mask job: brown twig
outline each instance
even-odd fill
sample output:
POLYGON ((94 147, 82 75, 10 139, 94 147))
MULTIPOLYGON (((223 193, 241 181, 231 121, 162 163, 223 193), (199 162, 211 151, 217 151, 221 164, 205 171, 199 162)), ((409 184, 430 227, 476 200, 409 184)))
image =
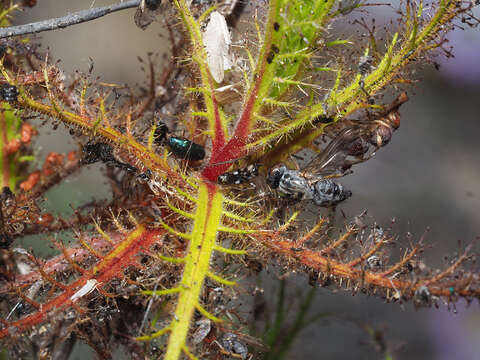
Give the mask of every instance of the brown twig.
POLYGON ((98 18, 114 12, 130 8, 138 7, 141 1, 142 0, 131 0, 103 7, 93 8, 72 13, 62 17, 45 20, 33 23, 10 27, 0 29, 0 38, 4 38, 21 35, 36 33, 64 28, 81 23, 97 19, 98 18))

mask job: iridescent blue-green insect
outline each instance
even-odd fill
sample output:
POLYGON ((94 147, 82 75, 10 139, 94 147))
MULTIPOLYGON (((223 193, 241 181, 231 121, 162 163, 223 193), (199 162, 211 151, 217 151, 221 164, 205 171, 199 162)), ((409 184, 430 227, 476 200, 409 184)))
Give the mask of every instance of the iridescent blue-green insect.
POLYGON ((166 124, 162 122, 159 122, 155 130, 154 135, 154 142, 159 145, 166 145, 175 156, 179 158, 191 161, 196 161, 203 160, 205 156, 205 151, 204 147, 185 138, 181 137, 173 136, 167 137, 169 130, 166 124))

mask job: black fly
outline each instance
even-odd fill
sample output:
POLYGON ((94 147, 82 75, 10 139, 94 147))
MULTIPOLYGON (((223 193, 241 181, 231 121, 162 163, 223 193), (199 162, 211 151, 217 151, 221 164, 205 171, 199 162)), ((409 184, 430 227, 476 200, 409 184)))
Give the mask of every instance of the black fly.
POLYGON ((130 164, 121 162, 114 157, 112 148, 109 144, 101 142, 93 143, 95 142, 89 142, 84 145, 82 150, 83 154, 83 162, 86 164, 92 164, 99 161, 109 164, 132 173, 137 173, 138 169, 130 164))
POLYGON ((13 102, 17 101, 17 98, 19 93, 17 87, 14 85, 5 84, 0 86, 0 98, 5 101, 9 102, 13 102))
POLYGON ((301 171, 288 169, 285 165, 280 164, 270 169, 267 178, 267 183, 283 197, 295 200, 312 199, 317 206, 334 206, 350 197, 352 193, 341 185, 330 179, 332 177, 343 176, 352 165, 368 160, 374 153, 366 154, 373 147, 374 151, 388 144, 394 131, 400 127, 400 115, 397 109, 409 99, 406 93, 402 93, 381 113, 373 120, 365 121, 358 121, 344 120, 338 125, 331 125, 332 129, 336 129, 337 133, 324 150, 320 153, 301 171), (348 160, 349 156, 355 159, 348 160), (344 125, 343 129, 337 127, 344 125))
POLYGON ((297 201, 302 200, 312 200, 317 206, 328 207, 334 206, 350 197, 352 193, 341 185, 328 178, 328 176, 344 173, 344 165, 347 155, 344 150, 345 150, 346 141, 351 141, 344 133, 333 139, 325 149, 319 154, 301 171, 288 169, 283 163, 271 168, 266 179, 271 188, 276 189, 282 197, 297 201))

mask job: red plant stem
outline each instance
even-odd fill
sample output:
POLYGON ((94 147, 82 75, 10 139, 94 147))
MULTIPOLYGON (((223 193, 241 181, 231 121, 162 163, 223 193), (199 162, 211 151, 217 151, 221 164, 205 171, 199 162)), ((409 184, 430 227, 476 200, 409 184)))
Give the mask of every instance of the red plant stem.
MULTIPOLYGON (((220 148, 213 148, 209 164, 202 172, 202 176, 208 180, 216 182, 216 179, 230 167, 232 161, 241 157, 244 153, 253 117, 253 107, 255 103, 261 83, 262 76, 265 68, 263 66, 250 96, 244 106, 244 109, 235 129, 234 134, 227 144, 220 148)), ((218 105, 214 101, 216 112, 218 112, 218 105)))
MULTIPOLYGON (((43 71, 34 71, 29 73, 21 74, 17 75, 15 79, 15 83, 21 85, 31 85, 43 83, 45 82, 45 75, 43 71)), ((47 69, 47 76, 50 82, 57 76, 61 73, 58 68, 52 66, 47 69)), ((8 84, 7 78, 0 78, 0 84, 8 84)))
MULTIPOLYGON (((288 241, 284 241, 272 238, 259 239, 264 245, 277 253, 281 253, 285 256, 295 259, 303 265, 327 275, 352 281, 353 284, 359 284, 360 288, 364 286, 365 288, 376 287, 392 291, 393 293, 400 292, 401 295, 409 298, 413 296, 416 289, 425 283, 419 282, 418 283, 402 280, 394 279, 390 277, 384 277, 379 274, 352 267, 322 256, 319 252, 306 249, 299 252, 292 250, 292 243, 288 241)), ((470 288, 464 284, 460 287, 456 287, 455 284, 429 284, 428 288, 431 294, 435 296, 450 298, 455 294, 464 297, 480 297, 480 288, 470 288)))
MULTIPOLYGON (((221 148, 225 146, 225 139, 224 132, 222 128, 221 119, 218 107, 219 106, 213 91, 211 97, 212 98, 214 114, 215 124, 215 129, 219 129, 215 133, 212 139, 212 155, 221 152, 221 148)), ((209 79, 212 90, 213 88, 213 81, 210 75, 209 79)))
MULTIPOLYGON (((67 263, 63 254, 51 259, 43 264, 43 271, 48 274, 60 272, 68 270, 70 266, 68 262, 67 263)), ((79 263, 86 260, 91 254, 86 248, 78 246, 66 249, 66 252, 70 258, 79 263)), ((15 286, 20 287, 31 284, 41 279, 41 274, 35 270, 30 272, 16 277, 15 286)), ((92 238, 90 241, 90 246, 100 252, 104 252, 106 250, 111 248, 111 243, 102 238, 92 238)), ((9 286, 4 286, 0 288, 0 294, 7 293, 9 290, 9 286)), ((121 239, 119 235, 111 236, 111 239, 117 244, 121 239)))
POLYGON ((119 278, 123 277, 123 270, 129 266, 133 265, 137 265, 136 256, 142 252, 147 252, 152 245, 160 241, 160 237, 165 233, 165 230, 147 230, 143 226, 139 226, 116 245, 112 251, 100 260, 98 264, 72 283, 67 285, 65 290, 59 295, 45 303, 41 304, 40 309, 36 312, 21 319, 10 323, 4 329, 0 330, 0 338, 6 337, 12 332, 21 333, 38 324, 46 320, 47 317, 54 315, 59 311, 76 305, 73 299, 72 301, 72 296, 91 279, 96 279, 99 288, 114 278, 119 278))

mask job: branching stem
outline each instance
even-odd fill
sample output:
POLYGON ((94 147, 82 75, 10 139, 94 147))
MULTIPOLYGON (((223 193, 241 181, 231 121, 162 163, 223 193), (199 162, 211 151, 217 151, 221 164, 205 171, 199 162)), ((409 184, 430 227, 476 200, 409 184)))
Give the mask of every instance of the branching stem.
POLYGON ((127 1, 107 6, 78 11, 59 18, 49 19, 37 22, 16 26, 9 27, 0 29, 0 38, 5 38, 13 36, 23 35, 59 29, 85 22, 90 21, 114 12, 130 8, 138 7, 141 1, 142 0, 130 0, 127 1))

